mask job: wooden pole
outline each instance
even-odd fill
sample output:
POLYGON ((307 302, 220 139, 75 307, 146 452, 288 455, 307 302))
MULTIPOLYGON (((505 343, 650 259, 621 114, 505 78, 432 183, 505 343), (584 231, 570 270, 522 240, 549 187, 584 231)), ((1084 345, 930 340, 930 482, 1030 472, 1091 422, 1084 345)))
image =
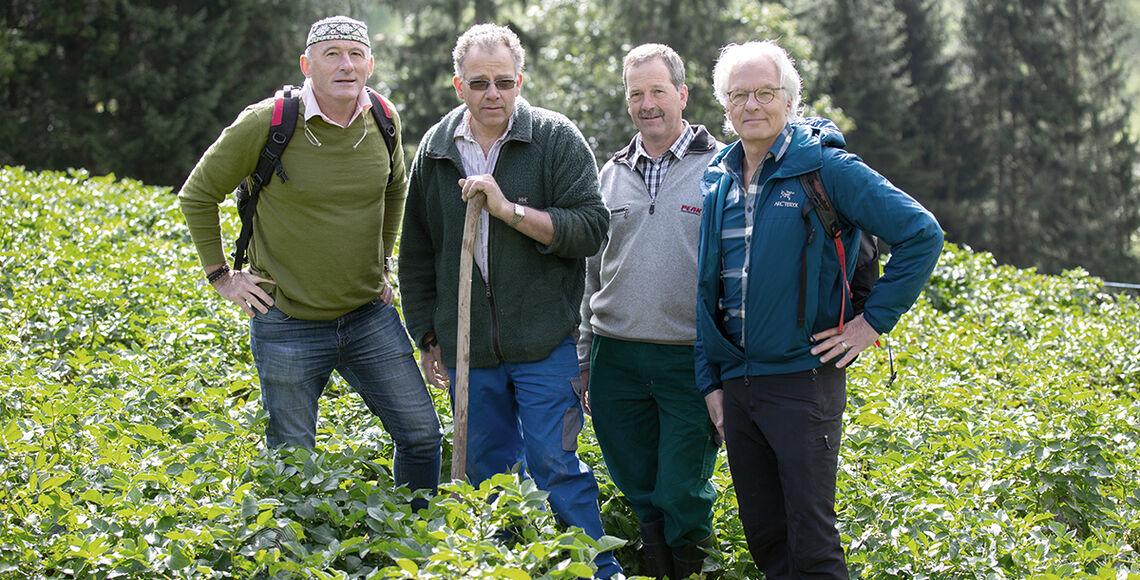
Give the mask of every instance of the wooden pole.
POLYGON ((479 218, 484 202, 484 196, 479 196, 468 202, 463 231, 459 273, 458 306, 458 326, 456 352, 456 370, 454 400, 453 433, 453 446, 451 476, 453 480, 463 481, 465 477, 468 413, 468 385, 470 362, 470 320, 474 245, 478 229, 479 218))

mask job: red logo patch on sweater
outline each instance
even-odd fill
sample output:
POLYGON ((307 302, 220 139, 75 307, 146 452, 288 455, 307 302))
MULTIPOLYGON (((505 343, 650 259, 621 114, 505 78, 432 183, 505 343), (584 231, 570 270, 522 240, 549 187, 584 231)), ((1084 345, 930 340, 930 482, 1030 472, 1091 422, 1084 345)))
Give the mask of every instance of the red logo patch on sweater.
POLYGON ((702 212, 702 208, 694 206, 686 205, 682 205, 680 210, 684 213, 692 214, 693 215, 700 216, 702 212))

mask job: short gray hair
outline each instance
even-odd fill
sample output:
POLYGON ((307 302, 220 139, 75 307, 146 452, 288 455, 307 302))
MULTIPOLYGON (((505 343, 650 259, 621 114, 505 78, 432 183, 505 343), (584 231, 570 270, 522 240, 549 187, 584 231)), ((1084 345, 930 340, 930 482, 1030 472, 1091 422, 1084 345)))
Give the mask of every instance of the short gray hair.
POLYGON ((633 49, 624 57, 622 71, 623 85, 626 81, 629 69, 646 63, 654 59, 661 59, 669 71, 672 84, 679 91, 685 83, 685 66, 679 55, 670 47, 662 44, 650 43, 641 45, 633 49))
POLYGON ((462 78, 467 53, 471 47, 477 46, 484 50, 493 50, 500 46, 504 46, 509 49, 517 74, 523 71, 525 63, 525 54, 518 36, 508 27, 487 23, 472 26, 458 38, 456 45, 452 52, 454 71, 455 77, 462 78))
POLYGON ((780 86, 785 92, 791 106, 789 120, 801 118, 801 100, 802 82, 793 60, 782 47, 772 40, 763 41, 753 41, 742 44, 730 44, 723 47, 713 71, 714 94, 717 100, 726 111, 726 130, 733 129, 727 118, 727 111, 729 107, 728 96, 728 84, 733 70, 742 63, 765 58, 776 65, 780 76, 780 86))

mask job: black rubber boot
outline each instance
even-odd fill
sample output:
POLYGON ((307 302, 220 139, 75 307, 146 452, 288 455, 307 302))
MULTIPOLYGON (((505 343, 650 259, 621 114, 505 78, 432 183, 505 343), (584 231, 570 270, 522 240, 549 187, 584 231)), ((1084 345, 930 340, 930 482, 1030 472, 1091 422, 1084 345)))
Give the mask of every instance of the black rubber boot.
POLYGON ((641 524, 641 530, 643 549, 643 554, 646 566, 647 575, 660 580, 667 578, 674 579, 673 566, 673 557, 664 537, 664 520, 641 524))
POLYGON ((709 552, 715 548, 715 538, 711 535, 703 540, 678 547, 672 548, 673 569, 676 575, 671 577, 674 580, 686 579, 695 574, 701 575, 704 561, 709 552))

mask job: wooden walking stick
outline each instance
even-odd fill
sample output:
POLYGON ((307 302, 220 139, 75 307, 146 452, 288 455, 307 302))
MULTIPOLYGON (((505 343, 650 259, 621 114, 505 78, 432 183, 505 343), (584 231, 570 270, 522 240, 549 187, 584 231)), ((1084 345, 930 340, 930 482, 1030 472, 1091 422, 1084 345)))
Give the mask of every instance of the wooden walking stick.
POLYGON ((468 412, 468 385, 470 362, 470 328, 473 256, 475 240, 478 228, 479 217, 484 204, 485 196, 479 196, 468 201, 463 232, 459 272, 458 307, 458 327, 456 353, 456 370, 454 400, 453 433, 453 446, 451 476, 453 480, 464 481, 466 460, 468 412))

